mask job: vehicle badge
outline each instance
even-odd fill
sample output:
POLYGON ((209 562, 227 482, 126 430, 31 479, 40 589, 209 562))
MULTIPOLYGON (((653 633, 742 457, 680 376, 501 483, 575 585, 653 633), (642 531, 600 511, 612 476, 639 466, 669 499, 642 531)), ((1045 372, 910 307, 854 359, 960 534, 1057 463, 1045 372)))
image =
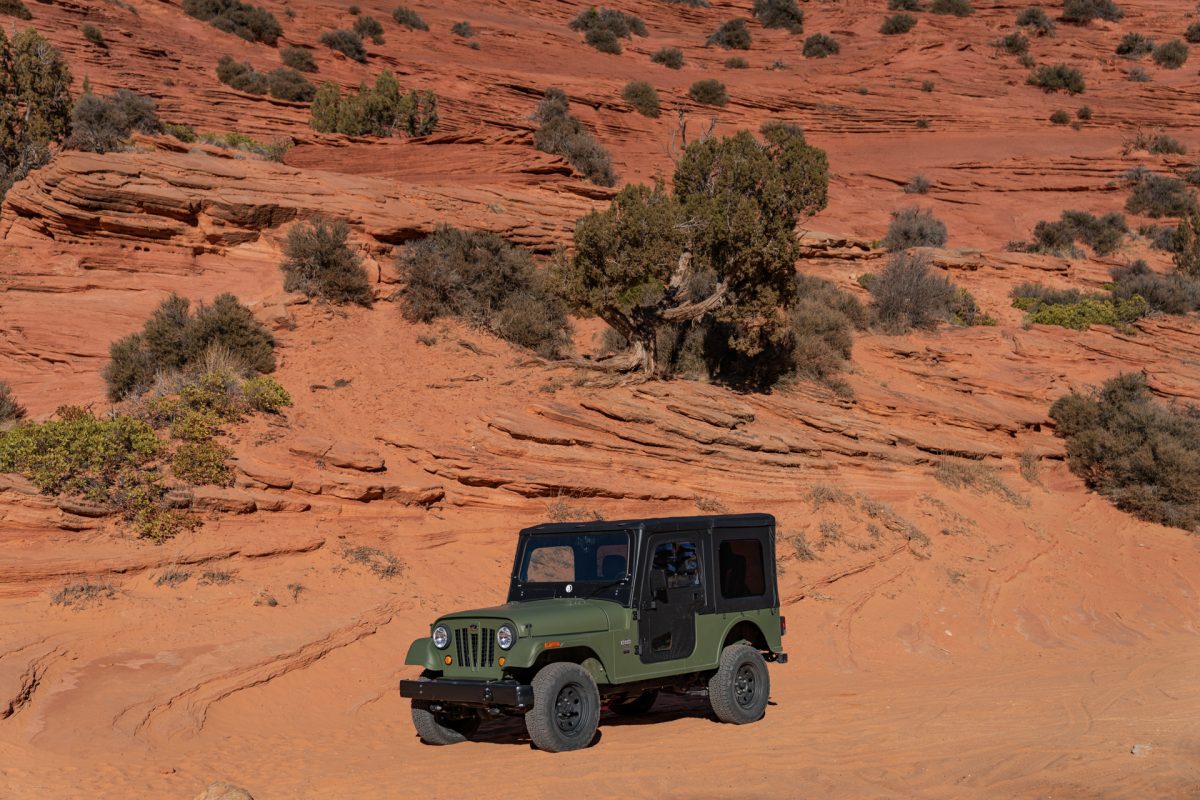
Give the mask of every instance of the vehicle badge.
POLYGON ((565 591, 570 594, 573 590, 573 584, 568 583, 565 587, 565 591))
POLYGON ((478 625, 476 624, 471 624, 469 627, 469 631, 473 633, 478 631, 478 625))

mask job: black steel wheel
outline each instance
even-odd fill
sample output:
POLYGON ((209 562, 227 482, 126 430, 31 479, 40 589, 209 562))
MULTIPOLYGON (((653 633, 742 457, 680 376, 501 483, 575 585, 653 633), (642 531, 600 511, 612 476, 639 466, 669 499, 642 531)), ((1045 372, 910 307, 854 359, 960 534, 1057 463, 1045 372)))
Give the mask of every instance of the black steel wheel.
POLYGON ((721 721, 736 724, 744 724, 756 721, 764 715, 770 692, 770 681, 766 663, 762 656, 756 649, 744 644, 734 644, 723 649, 718 669, 709 682, 709 699, 714 712, 721 721))
POLYGON ((539 749, 551 752, 562 752, 587 747, 595 737, 600 715, 600 700, 596 684, 590 673, 580 665, 562 662, 544 666, 533 679, 534 707, 526 715, 526 726, 532 741, 539 749))

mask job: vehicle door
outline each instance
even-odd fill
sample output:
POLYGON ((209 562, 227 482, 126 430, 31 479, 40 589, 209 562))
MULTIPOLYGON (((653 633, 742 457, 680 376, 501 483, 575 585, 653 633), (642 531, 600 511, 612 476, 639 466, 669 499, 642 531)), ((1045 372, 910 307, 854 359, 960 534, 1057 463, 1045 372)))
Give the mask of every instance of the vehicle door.
POLYGON ((683 532, 654 534, 648 537, 646 556, 643 560, 638 607, 638 653, 643 663, 653 663, 690 657, 696 646, 696 614, 705 602, 700 535, 683 532))

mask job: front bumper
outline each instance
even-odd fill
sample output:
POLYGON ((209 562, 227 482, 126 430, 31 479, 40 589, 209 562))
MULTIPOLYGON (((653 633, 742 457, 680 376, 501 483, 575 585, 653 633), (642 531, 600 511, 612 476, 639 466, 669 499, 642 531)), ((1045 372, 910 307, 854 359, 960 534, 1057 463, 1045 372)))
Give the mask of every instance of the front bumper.
POLYGON ((430 680, 401 680, 398 688, 402 697, 434 703, 481 706, 502 706, 528 710, 534 706, 534 695, 532 686, 511 681, 485 681, 438 678, 430 680))

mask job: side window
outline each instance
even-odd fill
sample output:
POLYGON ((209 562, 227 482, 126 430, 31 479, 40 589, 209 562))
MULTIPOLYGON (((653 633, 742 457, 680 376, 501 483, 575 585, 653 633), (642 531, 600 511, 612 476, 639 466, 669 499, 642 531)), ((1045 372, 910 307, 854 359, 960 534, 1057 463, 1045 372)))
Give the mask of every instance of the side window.
POLYGON ((663 588, 676 588, 686 586, 699 586, 701 581, 700 566, 696 544, 688 540, 678 542, 662 542, 656 546, 652 558, 651 568, 662 581, 663 588))
POLYGON ((718 564, 721 596, 728 599, 760 596, 766 594, 766 585, 762 542, 758 539, 729 539, 720 543, 718 555, 718 564))
POLYGON ((575 580, 574 549, 570 546, 546 546, 533 549, 530 553, 523 580, 530 582, 569 582, 575 580))

